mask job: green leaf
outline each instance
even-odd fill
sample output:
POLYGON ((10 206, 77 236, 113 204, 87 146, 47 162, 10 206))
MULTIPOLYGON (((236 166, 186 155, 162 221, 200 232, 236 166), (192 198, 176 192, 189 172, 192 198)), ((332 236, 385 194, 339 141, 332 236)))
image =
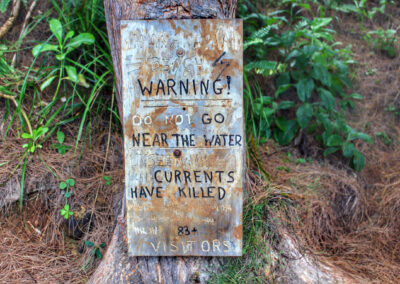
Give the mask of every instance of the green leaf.
POLYGON ((23 138, 26 139, 30 139, 33 137, 28 133, 24 133, 20 136, 23 138))
POLYGON ((1 0, 0 5, 0 11, 1 13, 5 13, 7 10, 7 8, 11 0, 1 0))
POLYGON ((266 107, 264 108, 263 108, 262 112, 263 116, 268 117, 275 113, 275 109, 270 108, 266 107))
POLYGON ((68 39, 73 37, 75 33, 74 31, 69 31, 66 35, 64 39, 64 44, 68 39))
POLYGON ((314 63, 312 75, 314 79, 318 80, 324 85, 328 87, 330 87, 332 83, 332 78, 331 74, 325 66, 320 63, 316 63, 315 65, 314 63))
POLYGON ((286 101, 288 100, 280 102, 279 107, 278 105, 278 110, 288 109, 293 107, 294 105, 295 107, 295 103, 292 101, 286 101))
POLYGON ((311 28, 314 32, 315 31, 323 27, 328 25, 332 20, 332 18, 314 18, 313 22, 312 23, 311 28))
POLYGON ((290 89, 292 85, 290 84, 286 85, 280 85, 277 90, 274 94, 275 98, 277 98, 280 94, 285 92, 289 89, 290 89))
POLYGON ((72 187, 75 186, 75 180, 71 178, 72 179, 67 179, 66 182, 68 185, 72 187))
POLYGON ((373 142, 371 137, 368 135, 362 132, 353 132, 349 134, 348 140, 351 141, 357 139, 361 139, 369 143, 371 143, 373 142))
POLYGON ((354 169, 357 171, 361 171, 364 167, 365 163, 364 156, 360 151, 356 150, 354 150, 353 163, 354 169))
POLYGON ((71 197, 71 192, 66 192, 65 194, 65 198, 67 198, 71 197))
POLYGON ((290 76, 289 72, 285 72, 285 73, 280 74, 278 78, 276 80, 276 87, 278 88, 283 85, 289 85, 290 83, 290 76))
POLYGON ((315 85, 314 84, 314 80, 311 78, 301 78, 296 85, 298 97, 303 102, 305 102, 310 98, 315 85))
POLYGON ((61 131, 57 131, 57 140, 60 141, 58 142, 62 144, 64 142, 65 138, 65 134, 61 131))
POLYGON ((104 243, 102 243, 98 246, 101 248, 105 248, 106 246, 106 244, 104 243))
POLYGON ((59 49, 60 48, 56 45, 45 43, 41 43, 43 44, 36 45, 32 50, 32 54, 35 58, 36 57, 41 53, 47 51, 58 51, 59 49))
POLYGON ((63 30, 61 22, 59 20, 52 18, 49 22, 50 29, 57 39, 60 44, 62 44, 62 36, 63 30))
POLYGON ((62 61, 65 59, 66 55, 66 53, 60 53, 62 54, 58 54, 55 56, 57 60, 62 61))
POLYGON ((337 146, 341 146, 344 142, 343 138, 340 136, 335 134, 330 136, 329 136, 327 140, 327 146, 333 147, 337 146))
POLYGON ((335 147, 330 147, 326 149, 325 149, 323 154, 325 157, 329 155, 334 153, 340 149, 341 148, 335 147))
POLYGON ((47 78, 40 86, 40 90, 42 91, 50 85, 57 76, 51 76, 47 78))
POLYGON ((99 249, 97 248, 96 247, 95 254, 98 259, 101 259, 102 257, 102 255, 99 249))
POLYGON ((361 100, 365 98, 361 95, 357 93, 352 93, 354 94, 350 94, 349 97, 353 99, 361 100))
POLYGON ((298 123, 302 129, 306 128, 313 115, 313 109, 311 104, 307 103, 306 103, 302 105, 297 109, 296 114, 298 123))
POLYGON ((92 34, 88 33, 82 33, 73 38, 71 40, 66 46, 69 50, 70 51, 82 45, 83 44, 90 45, 94 43, 95 42, 95 38, 92 34))
POLYGON ((60 189, 62 190, 66 189, 67 185, 67 183, 65 182, 61 182, 59 185, 60 189))
POLYGON ((93 247, 94 245, 94 243, 90 241, 86 240, 85 243, 86 246, 89 247, 93 247))
POLYGON ((62 216, 65 216, 67 213, 68 212, 64 209, 61 209, 60 212, 62 216))
POLYGON ((335 107, 336 101, 334 97, 330 91, 321 88, 320 90, 319 88, 319 93, 321 100, 322 106, 326 109, 330 111, 335 107))
MULTIPOLYGON (((298 129, 297 123, 295 120, 291 120, 287 121, 283 119, 281 119, 279 123, 280 127, 281 130, 278 130, 274 131, 274 137, 276 141, 282 145, 286 145, 290 143, 293 139, 298 129)), ((278 120, 277 118, 276 123, 278 120)))
POLYGON ((245 51, 249 46, 256 45, 264 42, 263 41, 261 38, 255 38, 248 41, 245 41, 243 45, 243 50, 245 51))
POLYGON ((66 72, 67 70, 68 77, 71 81, 75 83, 79 83, 79 79, 76 68, 73 66, 65 66, 66 72))
POLYGON ((24 144, 23 143, 22 148, 26 148, 30 145, 28 144, 24 144))
POLYGON ((251 62, 245 66, 245 70, 248 71, 250 71, 254 69, 256 72, 259 71, 268 71, 275 70, 277 63, 278 62, 274 61, 260 60, 262 61, 257 61, 251 62))
POLYGON ((343 156, 347 158, 351 158, 353 156, 355 148, 353 143, 345 143, 343 144, 342 145, 342 150, 343 156))

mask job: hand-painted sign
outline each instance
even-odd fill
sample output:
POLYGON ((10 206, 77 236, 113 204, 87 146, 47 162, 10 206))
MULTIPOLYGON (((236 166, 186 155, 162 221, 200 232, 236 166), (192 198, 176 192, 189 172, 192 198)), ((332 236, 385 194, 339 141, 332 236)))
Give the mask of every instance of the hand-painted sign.
POLYGON ((242 42, 242 20, 199 20, 121 21, 121 38, 123 85, 123 100, 128 243, 130 255, 141 256, 190 256, 240 256, 242 252, 242 203, 245 143, 243 119, 242 42))

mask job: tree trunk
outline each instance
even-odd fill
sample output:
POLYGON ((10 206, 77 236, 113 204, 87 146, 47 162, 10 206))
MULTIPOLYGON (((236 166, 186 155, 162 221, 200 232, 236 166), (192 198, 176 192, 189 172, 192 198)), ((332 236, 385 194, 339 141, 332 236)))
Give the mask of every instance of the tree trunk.
MULTIPOLYGON (((187 283, 191 282, 202 283, 206 281, 210 270, 220 265, 222 258, 176 257, 128 257, 127 251, 125 199, 121 204, 121 212, 111 241, 104 258, 88 283, 187 283)), ((111 44, 117 91, 117 100, 120 117, 123 118, 122 107, 123 103, 122 84, 120 33, 120 20, 161 19, 215 18, 221 19, 228 18, 234 18, 236 9, 237 0, 167 0, 163 1, 113 0, 104 0, 109 40, 111 44)))

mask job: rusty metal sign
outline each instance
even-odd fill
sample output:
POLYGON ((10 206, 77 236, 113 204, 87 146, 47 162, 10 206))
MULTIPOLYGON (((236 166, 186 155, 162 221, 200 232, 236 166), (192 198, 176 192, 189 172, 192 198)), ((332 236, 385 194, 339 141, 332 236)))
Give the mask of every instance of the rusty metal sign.
POLYGON ((243 191, 245 142, 243 114, 242 45, 242 20, 199 20, 121 21, 121 34, 125 161, 127 212, 127 231, 130 256, 240 256, 242 252, 242 195, 243 191))

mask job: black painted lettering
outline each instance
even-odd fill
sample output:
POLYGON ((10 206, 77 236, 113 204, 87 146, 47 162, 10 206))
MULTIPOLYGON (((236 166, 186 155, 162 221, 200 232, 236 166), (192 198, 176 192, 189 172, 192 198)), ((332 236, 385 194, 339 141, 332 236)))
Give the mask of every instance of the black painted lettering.
POLYGON ((200 84, 200 90, 202 95, 208 95, 209 84, 209 80, 205 81, 207 82, 205 85, 204 81, 201 81, 200 84))
POLYGON ((185 84, 182 80, 179 82, 180 90, 180 95, 182 95, 182 87, 186 95, 188 94, 189 86, 189 81, 187 78, 186 82, 186 86, 185 84))
POLYGON ((225 199, 224 198, 226 194, 226 192, 224 188, 222 187, 218 187, 218 194, 219 200, 225 199))
POLYGON ((166 94, 165 91, 165 87, 163 81, 160 79, 157 86, 157 90, 156 94, 158 97, 160 90, 161 90, 164 96, 166 94))
POLYGON ((233 177, 234 171, 229 171, 228 174, 229 180, 226 182, 231 183, 235 182, 234 181, 234 175, 233 177))
POLYGON ((148 88, 145 86, 143 87, 139 78, 138 81, 142 95, 144 96, 147 94, 145 94, 147 91, 148 95, 149 96, 150 96, 152 92, 152 88, 153 84, 152 80, 150 83, 150 88, 148 88))
POLYGON ((161 170, 156 170, 154 173, 154 178, 158 183, 162 183, 162 180, 160 180, 157 178, 157 174, 161 172, 161 170))
POLYGON ((146 143, 147 141, 147 136, 151 135, 149 134, 151 133, 142 133, 143 145, 145 147, 150 147, 151 145, 146 143))
POLYGON ((168 79, 167 82, 168 95, 172 94, 171 93, 170 90, 172 90, 172 92, 176 95, 177 93, 175 91, 173 87, 174 87, 176 83, 175 82, 173 79, 168 79))
POLYGON ((216 79, 213 83, 213 87, 214 93, 218 95, 222 93, 222 89, 224 88, 218 87, 216 87, 217 82, 221 81, 220 79, 216 79))
POLYGON ((135 134, 132 135, 132 137, 133 147, 138 146, 139 146, 140 142, 140 133, 138 133, 136 138, 135 134))

